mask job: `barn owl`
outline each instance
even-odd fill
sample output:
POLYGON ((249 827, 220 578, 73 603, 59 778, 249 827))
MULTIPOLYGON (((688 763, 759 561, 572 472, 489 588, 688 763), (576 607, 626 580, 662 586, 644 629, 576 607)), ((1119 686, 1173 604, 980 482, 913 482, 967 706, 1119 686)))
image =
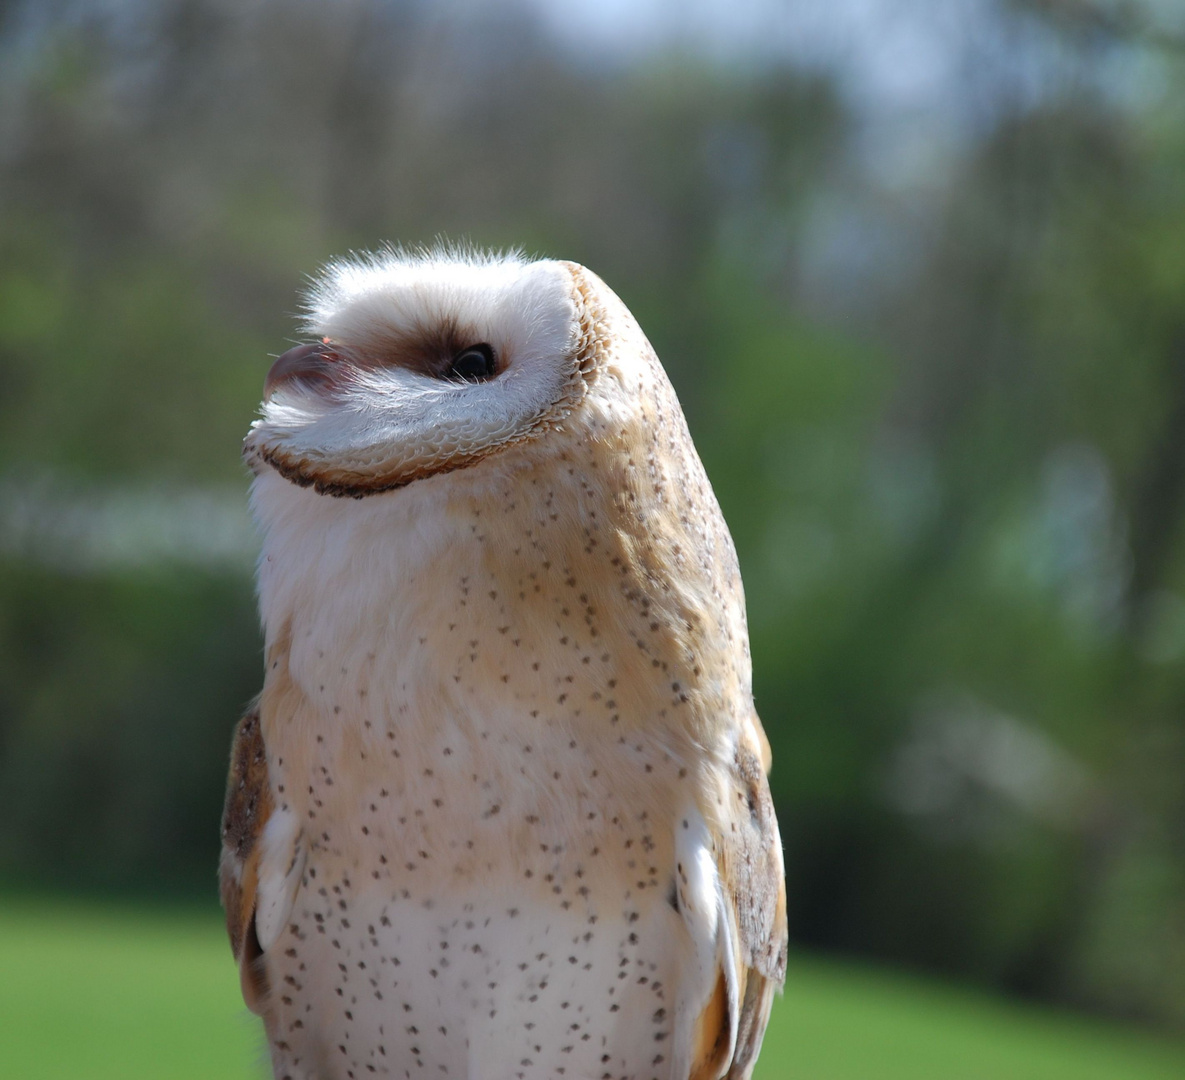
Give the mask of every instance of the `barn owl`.
POLYGON ((245 1002, 263 1019, 275 1077, 299 1080, 380 1077, 488 1080, 696 1080, 750 1076, 787 959, 782 847, 768 789, 769 747, 754 709, 743 595, 734 548, 669 381, 632 315, 598 276, 574 263, 438 249, 390 252, 332 263, 311 286, 305 329, 313 340, 276 359, 243 453, 254 475, 250 500, 263 539, 257 586, 266 644, 263 692, 236 729, 222 833, 221 892, 245 1002))

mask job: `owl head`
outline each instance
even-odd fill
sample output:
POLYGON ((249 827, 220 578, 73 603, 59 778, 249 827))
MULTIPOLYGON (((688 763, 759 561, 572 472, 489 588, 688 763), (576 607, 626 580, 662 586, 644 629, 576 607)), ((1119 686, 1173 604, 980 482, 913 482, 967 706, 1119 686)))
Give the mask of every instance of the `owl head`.
POLYGON ((557 429, 580 406, 618 324, 633 320, 596 277, 576 264, 454 249, 408 252, 396 249, 333 262, 315 279, 307 296, 303 329, 314 342, 291 349, 276 360, 266 379, 261 419, 254 423, 245 443, 245 457, 256 473, 272 468, 291 481, 329 495, 361 497, 402 487, 424 477, 460 469, 557 429))
POLYGON ((515 627, 511 647, 551 657, 540 669, 555 671, 581 643, 597 639, 579 658, 580 669, 640 688, 634 713, 682 707, 694 692, 709 696, 701 717, 740 717, 752 711, 744 599, 732 541, 669 380, 629 309, 594 273, 576 264, 444 249, 410 254, 397 250, 331 263, 311 285, 304 328, 313 341, 279 356, 267 376, 262 416, 251 428, 244 450, 255 475, 251 504, 263 538, 257 585, 269 642, 282 641, 301 611, 320 632, 286 644, 310 688, 332 684, 337 675, 323 666, 345 648, 357 652, 349 670, 374 662, 374 634, 392 642, 424 642, 421 662, 446 666, 452 695, 452 655, 427 628, 464 624, 495 639, 515 627), (442 612, 444 584, 461 591, 457 611, 442 612))

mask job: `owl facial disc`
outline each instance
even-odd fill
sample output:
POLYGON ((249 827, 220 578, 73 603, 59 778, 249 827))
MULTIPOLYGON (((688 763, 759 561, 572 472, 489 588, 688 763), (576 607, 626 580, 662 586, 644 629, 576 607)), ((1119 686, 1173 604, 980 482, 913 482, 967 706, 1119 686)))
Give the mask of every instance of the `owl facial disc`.
POLYGON ((424 477, 472 465, 491 454, 531 438, 562 418, 583 394, 597 341, 589 332, 578 275, 571 263, 473 257, 466 260, 389 253, 331 265, 312 286, 305 329, 321 340, 289 350, 274 362, 265 382, 262 416, 246 439, 244 454, 255 472, 271 466, 291 481, 326 494, 358 497, 399 488, 424 477))

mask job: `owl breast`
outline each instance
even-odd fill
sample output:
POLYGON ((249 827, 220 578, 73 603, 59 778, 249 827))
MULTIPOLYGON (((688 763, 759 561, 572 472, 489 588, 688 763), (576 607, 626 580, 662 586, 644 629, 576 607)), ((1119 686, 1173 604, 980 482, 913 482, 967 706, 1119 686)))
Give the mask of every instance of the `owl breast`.
POLYGON ((503 801, 498 811, 469 829, 437 826, 430 811, 446 809, 442 793, 472 781, 471 758, 420 782, 366 790, 357 833, 342 850, 332 830, 321 833, 309 852, 301 888, 269 973, 275 997, 271 1028, 277 1076, 328 1078, 365 1076, 505 1078, 606 1077, 668 1078, 678 967, 685 931, 662 886, 673 870, 656 850, 647 851, 646 824, 617 817, 617 825, 560 834, 546 822, 546 799, 507 799, 505 792, 486 791, 503 801), (600 869, 610 845, 637 852, 633 881, 600 869), (490 823, 504 815, 533 819, 534 850, 508 854, 522 839, 517 829, 490 823))
MULTIPOLYGON (((687 691, 696 687, 676 636, 653 629, 664 601, 623 582, 620 568, 637 560, 590 490, 582 529, 552 514, 556 488, 543 484, 533 498, 513 489, 508 475, 502 499, 433 498, 412 488, 398 496, 430 542, 418 547, 409 528, 387 575, 351 592, 357 566, 333 561, 343 545, 317 544, 319 595, 300 595, 274 644, 264 705, 274 782, 301 829, 304 871, 286 928, 268 955, 273 1000, 269 1027, 277 1076, 623 1077, 662 1080, 671 1075, 677 990, 694 957, 676 899, 675 817, 698 781, 693 745, 648 720, 687 709, 687 691), (300 616, 311 609, 322 613, 321 624, 300 616)), ((390 521, 371 522, 371 504, 348 504, 355 540, 382 551, 390 521)))

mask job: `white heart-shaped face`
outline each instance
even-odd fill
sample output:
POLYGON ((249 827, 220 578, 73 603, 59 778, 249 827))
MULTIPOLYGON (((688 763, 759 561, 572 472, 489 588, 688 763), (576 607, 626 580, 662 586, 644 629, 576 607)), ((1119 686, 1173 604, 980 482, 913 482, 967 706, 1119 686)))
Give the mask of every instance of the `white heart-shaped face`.
MULTIPOLYGON (((324 359, 314 351, 300 354, 270 382, 269 395, 245 443, 245 453, 255 469, 271 466, 295 482, 336 494, 363 494, 398 487, 420 477, 461 467, 525 438, 558 419, 579 398, 590 363, 573 267, 558 262, 452 252, 409 255, 396 251, 331 264, 313 284, 307 302, 306 332, 326 342, 324 359), (475 347, 489 352, 492 368, 469 380, 457 376, 458 360, 475 347)), ((460 361, 461 375, 473 364, 472 355, 460 361)))

